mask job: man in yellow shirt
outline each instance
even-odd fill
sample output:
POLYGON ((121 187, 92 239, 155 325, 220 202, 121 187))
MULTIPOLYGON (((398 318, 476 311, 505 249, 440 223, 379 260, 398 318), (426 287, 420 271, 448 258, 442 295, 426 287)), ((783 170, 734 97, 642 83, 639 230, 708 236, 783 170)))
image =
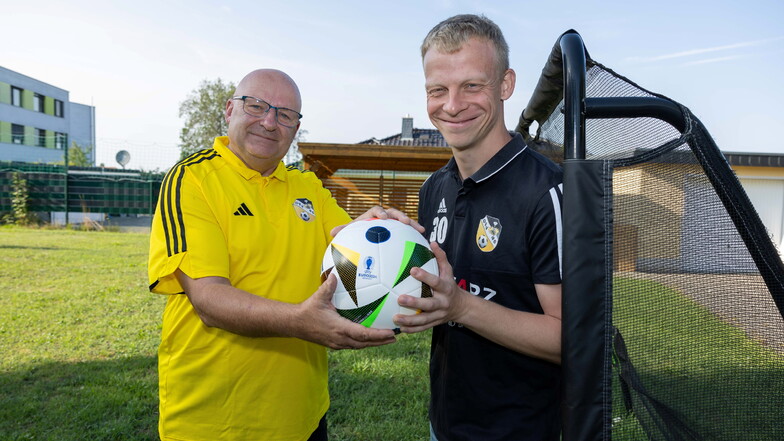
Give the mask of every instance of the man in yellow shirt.
MULTIPOLYGON (((253 71, 240 81, 234 97, 227 102, 225 112, 229 136, 216 138, 213 148, 196 153, 173 166, 164 179, 152 226, 149 266, 150 291, 169 295, 163 318, 162 338, 159 353, 160 436, 162 440, 263 440, 298 441, 327 439, 325 414, 329 405, 326 349, 358 348, 394 343, 394 331, 365 328, 340 317, 330 302, 336 283, 333 275, 319 287, 320 262, 333 230, 351 220, 312 173, 287 167, 281 162, 300 125, 301 98, 295 82, 283 72, 266 69, 253 71)), ((375 207, 360 217, 397 218, 424 230, 400 212, 375 207)))

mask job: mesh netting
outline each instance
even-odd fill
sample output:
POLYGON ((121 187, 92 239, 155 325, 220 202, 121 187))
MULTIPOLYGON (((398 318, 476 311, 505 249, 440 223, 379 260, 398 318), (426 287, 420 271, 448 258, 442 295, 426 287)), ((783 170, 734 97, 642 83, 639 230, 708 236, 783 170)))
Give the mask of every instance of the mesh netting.
MULTIPOLYGON (((586 120, 586 159, 605 161, 612 183, 612 194, 607 201, 611 211, 612 268, 606 270, 612 277, 611 306, 607 347, 612 349, 612 370, 606 379, 613 396, 604 397, 606 412, 612 412, 611 422, 603 438, 669 440, 784 440, 784 321, 776 303, 782 293, 773 292, 766 280, 782 281, 781 263, 778 256, 752 255, 738 228, 746 218, 724 207, 746 197, 738 185, 725 187, 724 177, 714 172, 709 152, 719 152, 709 135, 685 108, 688 129, 682 134, 665 122, 651 118, 586 120)), ((587 71, 586 97, 658 97, 592 60, 587 71)), ((556 110, 539 129, 538 139, 542 144, 559 145, 564 141, 564 116, 556 110)))
POLYGON ((159 173, 154 173, 132 170, 105 169, 101 167, 78 167, 70 166, 67 176, 62 165, 48 165, 13 162, 0 162, 0 212, 10 210, 13 197, 13 175, 18 174, 25 182, 29 197, 27 207, 30 212, 52 212, 67 211, 79 213, 103 213, 112 215, 127 214, 153 214, 163 175, 159 173))

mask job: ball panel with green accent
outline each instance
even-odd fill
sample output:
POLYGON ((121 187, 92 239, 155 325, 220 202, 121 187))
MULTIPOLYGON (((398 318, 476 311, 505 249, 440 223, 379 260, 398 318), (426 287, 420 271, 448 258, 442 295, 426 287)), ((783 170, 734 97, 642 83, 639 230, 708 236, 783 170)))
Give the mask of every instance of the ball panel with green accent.
POLYGON ((394 285, 398 285, 402 280, 410 276, 410 270, 415 267, 421 267, 434 258, 433 254, 427 246, 414 242, 406 242, 403 259, 395 281, 394 285))
POLYGON ((343 317, 355 322, 370 327, 376 319, 388 296, 388 294, 368 304, 360 307, 348 309, 337 309, 338 313, 343 317))

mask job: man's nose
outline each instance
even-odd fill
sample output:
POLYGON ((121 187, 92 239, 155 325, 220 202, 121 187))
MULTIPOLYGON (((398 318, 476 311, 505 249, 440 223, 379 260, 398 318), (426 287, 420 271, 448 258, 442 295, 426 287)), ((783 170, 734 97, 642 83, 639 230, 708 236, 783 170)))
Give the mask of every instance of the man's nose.
POLYGON ((450 90, 448 93, 447 99, 443 107, 446 112, 452 115, 456 115, 466 108, 467 103, 462 94, 459 90, 453 91, 450 90))
POLYGON ((261 117, 259 122, 261 126, 265 128, 266 130, 271 131, 277 128, 277 116, 276 109, 271 108, 261 117))

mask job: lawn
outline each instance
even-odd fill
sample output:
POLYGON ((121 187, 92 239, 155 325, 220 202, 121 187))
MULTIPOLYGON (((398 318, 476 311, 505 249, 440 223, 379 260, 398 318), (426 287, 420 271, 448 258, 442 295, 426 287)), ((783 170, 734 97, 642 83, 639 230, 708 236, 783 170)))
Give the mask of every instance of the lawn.
MULTIPOLYGON (((614 282, 614 307, 613 322, 623 335, 630 359, 645 388, 655 399, 665 403, 692 429, 702 437, 694 439, 776 441, 784 439, 784 359, 782 355, 750 338, 739 327, 730 325, 679 292, 656 282, 618 278, 614 282)), ((617 378, 613 376, 615 397, 613 403, 614 425, 613 440, 638 439, 641 434, 638 417, 652 426, 655 419, 639 398, 635 399, 634 414, 626 414, 617 378)), ((668 421, 666 430, 672 430, 672 424, 668 421)))
MULTIPOLYGON (((164 297, 148 293, 146 272, 147 234, 95 232, 0 227, 0 293, 0 421, 0 440, 157 440, 157 386, 156 355, 164 297)), ((718 320, 679 293, 656 283, 637 280, 615 279, 615 324, 622 331, 632 360, 650 392, 660 397, 675 397, 692 406, 676 409, 694 422, 709 439, 784 439, 784 362, 781 356, 747 338, 741 331, 718 320)), ((428 438, 426 410, 428 395, 427 368, 429 333, 400 336, 395 345, 356 351, 334 351, 329 354, 332 406, 328 415, 331 441, 393 441, 424 440, 428 438)), ((641 432, 635 415, 626 414, 616 393, 613 440, 640 440, 641 432)))
MULTIPOLYGON (((136 233, 94 232, 0 227, 0 253, 2 260, 0 278, 0 384, 0 441, 30 440, 157 440, 157 385, 156 356, 164 298, 148 292, 146 269, 148 235, 136 233)), ((330 353, 332 407, 328 415, 331 440, 423 440, 428 436, 426 409, 428 393, 427 372, 429 333, 401 336, 395 345, 358 351, 336 351, 330 353)))

